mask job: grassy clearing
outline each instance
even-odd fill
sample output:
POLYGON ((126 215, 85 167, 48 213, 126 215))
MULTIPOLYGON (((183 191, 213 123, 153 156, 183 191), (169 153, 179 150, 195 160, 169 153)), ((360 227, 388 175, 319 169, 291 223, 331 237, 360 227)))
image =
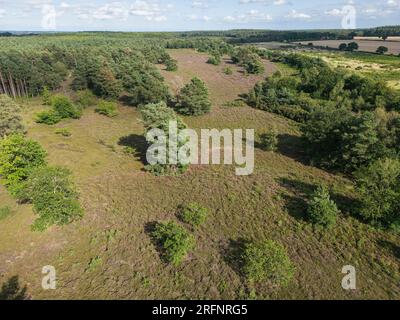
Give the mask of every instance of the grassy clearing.
MULTIPOLYGON (((42 234, 31 232, 29 226, 35 218, 29 206, 18 206, 13 216, 0 222, 0 279, 5 281, 15 275, 19 275, 21 285, 29 284, 28 291, 33 298, 60 299, 83 298, 154 299, 230 299, 256 297, 262 299, 276 298, 297 299, 355 299, 382 298, 399 299, 400 293, 399 236, 374 230, 356 219, 347 209, 354 192, 350 181, 304 164, 299 141, 299 131, 295 124, 281 117, 244 106, 240 108, 223 108, 224 103, 237 99, 239 94, 244 93, 263 77, 245 76, 233 65, 234 75, 225 75, 223 69, 230 63, 226 60, 220 67, 206 64, 207 56, 188 50, 171 51, 173 58, 178 60, 179 72, 162 72, 174 92, 196 75, 208 84, 213 105, 212 113, 199 117, 185 117, 185 121, 191 128, 254 128, 257 132, 276 131, 278 135, 278 151, 274 153, 257 149, 255 174, 247 177, 236 177, 232 166, 194 166, 181 177, 155 177, 142 171, 143 164, 140 160, 145 149, 143 131, 138 112, 133 108, 119 106, 119 116, 108 118, 94 113, 94 107, 86 109, 80 120, 67 120, 51 127, 34 123, 33 115, 43 108, 38 99, 24 102, 24 117, 30 137, 39 141, 48 152, 50 165, 64 165, 72 171, 82 197, 82 204, 86 212, 83 220, 62 228, 54 227, 42 234), (297 270, 287 288, 277 289, 261 283, 251 291, 235 263, 242 239, 251 240, 269 239, 281 243, 286 249, 297 270), (210 210, 207 219, 195 234, 196 246, 178 268, 164 263, 150 237, 151 226, 158 221, 176 221, 180 205, 194 202, 210 210), (307 196, 321 183, 328 185, 342 212, 338 217, 337 226, 325 232, 317 231, 305 220, 307 196), (356 266, 358 272, 358 289, 350 293, 341 289, 342 267, 348 264, 356 266), (50 292, 41 290, 41 269, 45 264, 57 267, 58 289, 50 292), (67 128, 73 134, 69 139, 53 133, 56 128, 67 128)), ((15 207, 15 201, 0 186, 0 204, 15 207)), ((266 62, 268 75, 278 68, 266 62)))

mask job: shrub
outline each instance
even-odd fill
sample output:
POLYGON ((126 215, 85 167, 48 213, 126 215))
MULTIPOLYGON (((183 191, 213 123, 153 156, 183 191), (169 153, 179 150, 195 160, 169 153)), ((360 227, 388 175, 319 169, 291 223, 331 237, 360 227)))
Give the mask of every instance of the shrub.
POLYGON ((294 274, 294 267, 288 256, 284 247, 276 242, 269 240, 256 243, 247 243, 242 254, 243 272, 247 279, 252 282, 270 281, 273 285, 282 286, 286 286, 292 278, 294 274))
POLYGON ((67 129, 65 128, 62 128, 58 129, 54 132, 58 135, 62 135, 64 137, 69 137, 73 134, 67 129))
POLYGON ((361 204, 361 208, 360 212, 362 217, 374 224, 379 224, 386 227, 392 224, 397 226, 400 222, 400 160, 386 158, 378 160, 374 163, 366 167, 360 169, 355 173, 357 189, 360 195, 361 204))
POLYGON ((46 85, 43 89, 42 93, 42 97, 43 105, 47 105, 50 106, 51 104, 51 95, 49 90, 47 86, 46 85))
POLYGON ((165 61, 166 71, 171 71, 169 72, 177 71, 178 69, 178 67, 177 60, 173 59, 170 58, 165 61))
POLYGON ((236 99, 236 100, 226 102, 223 106, 228 108, 232 108, 243 107, 245 106, 245 102, 244 101, 240 99, 236 99))
POLYGON ((39 123, 50 125, 53 125, 59 123, 62 119, 62 118, 58 113, 53 110, 48 110, 50 111, 45 111, 41 112, 36 115, 36 122, 39 123))
POLYGON ((182 208, 180 215, 181 220, 186 223, 191 225, 194 228, 196 228, 203 224, 206 220, 208 215, 208 209, 196 203, 192 203, 182 208))
POLYGON ((321 226, 325 228, 329 228, 335 225, 339 211, 334 201, 330 199, 330 194, 326 187, 319 187, 314 193, 308 207, 308 217, 313 224, 321 226))
POLYGON ((95 95, 89 90, 81 90, 76 93, 76 100, 75 100, 78 106, 82 107, 80 108, 86 108, 95 105, 97 100, 95 95))
POLYGON ((62 95, 58 95, 58 96, 53 97, 51 101, 51 104, 55 112, 63 119, 71 118, 74 119, 79 119, 81 116, 81 112, 78 107, 75 106, 68 97, 62 95))
POLYGON ((212 57, 211 55, 207 61, 208 64, 216 65, 220 65, 222 61, 222 59, 220 55, 212 55, 212 57))
POLYGON ((13 100, 6 95, 0 95, 0 138, 15 133, 22 133, 25 131, 22 123, 22 119, 19 114, 20 108, 13 100))
POLYGON ((275 151, 277 150, 278 142, 278 137, 275 131, 269 131, 271 132, 264 133, 260 135, 260 143, 264 150, 269 151, 275 151))
POLYGON ((22 200, 28 200, 32 202, 34 211, 39 217, 32 226, 33 230, 42 231, 52 225, 65 225, 81 217, 83 212, 78 200, 78 194, 75 190, 70 178, 70 171, 66 168, 45 166, 34 169, 26 181, 18 196, 22 200))
POLYGON ((386 54, 384 53, 388 52, 388 48, 384 46, 381 46, 377 48, 376 53, 381 54, 386 54))
POLYGON ((45 158, 46 154, 45 150, 35 141, 26 138, 20 134, 14 134, 4 139, 0 140, 0 172, 8 189, 10 190, 11 194, 16 195, 20 189, 22 182, 28 178, 33 169, 42 166, 46 164, 45 158))
POLYGON ((152 235, 159 243, 163 249, 163 256, 165 260, 177 266, 181 263, 186 256, 188 252, 194 247, 195 243, 194 237, 189 233, 185 229, 174 222, 169 222, 165 223, 160 223, 156 225, 155 229, 152 233, 152 235))
POLYGON ((185 86, 180 92, 177 98, 176 110, 180 113, 186 115, 198 116, 210 112, 211 108, 211 103, 208 94, 208 90, 204 82, 198 78, 193 78, 190 83, 185 86))
POLYGON ((98 106, 95 110, 95 112, 100 113, 98 114, 104 115, 108 117, 114 117, 118 115, 117 106, 118 105, 114 102, 106 101, 102 100, 104 101, 100 101, 98 106))
POLYGON ((228 67, 227 66, 224 70, 224 73, 227 75, 232 75, 233 73, 233 72, 232 68, 228 67))

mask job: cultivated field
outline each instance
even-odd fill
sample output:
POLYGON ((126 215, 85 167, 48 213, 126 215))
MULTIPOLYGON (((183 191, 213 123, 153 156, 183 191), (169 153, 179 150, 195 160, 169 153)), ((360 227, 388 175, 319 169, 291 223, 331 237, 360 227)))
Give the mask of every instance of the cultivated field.
POLYGON ((343 43, 347 44, 351 42, 356 42, 359 46, 359 51, 372 52, 376 52, 377 48, 381 46, 385 46, 389 49, 388 53, 397 55, 400 54, 400 41, 383 41, 375 40, 377 41, 369 40, 323 40, 321 41, 315 41, 301 42, 301 44, 306 45, 311 42, 312 42, 314 46, 320 46, 338 49, 339 45, 343 43))
POLYGON ((29 136, 40 142, 48 152, 50 163, 70 167, 81 194, 81 201, 85 211, 84 219, 62 228, 54 227, 43 233, 34 233, 29 229, 34 217, 30 206, 16 204, 3 187, 0 187, 0 202, 11 205, 14 214, 0 222, 0 284, 17 275, 20 288, 27 286, 27 297, 38 299, 100 298, 105 299, 234 299, 238 298, 335 299, 400 298, 399 246, 400 237, 373 229, 346 213, 346 203, 352 198, 353 185, 345 179, 304 164, 299 142, 299 130, 295 123, 275 115, 248 107, 231 108, 222 106, 249 90, 256 82, 281 67, 265 61, 267 74, 259 76, 245 76, 242 71, 227 60, 219 67, 206 64, 207 56, 191 50, 170 50, 170 54, 178 60, 179 72, 161 71, 174 92, 195 76, 204 80, 209 87, 213 108, 210 114, 196 118, 186 117, 185 121, 191 128, 254 128, 259 133, 274 128, 279 134, 279 152, 273 153, 256 149, 256 173, 247 177, 236 177, 231 166, 194 166, 181 177, 156 177, 142 171, 145 144, 140 116, 137 109, 119 105, 119 116, 111 119, 95 114, 91 108, 86 110, 81 120, 65 121, 55 127, 36 124, 33 120, 34 114, 43 108, 39 99, 21 101, 24 106, 24 118, 29 136), (286 288, 279 289, 261 285, 250 289, 238 270, 236 252, 242 239, 264 239, 276 240, 284 245, 296 267, 295 280, 286 288), (147 232, 155 221, 175 219, 178 206, 193 201, 197 202, 210 209, 210 218, 196 233, 197 246, 179 268, 163 263, 147 232), (329 185, 336 192, 335 198, 343 211, 336 228, 321 233, 304 220, 307 193, 322 183, 329 185), (358 267, 358 289, 350 294, 341 288, 341 268, 348 263, 358 267), (46 291, 41 290, 42 268, 46 265, 56 266, 59 289, 46 291), (55 128, 67 128, 73 133, 69 139, 55 134, 55 128), (132 146, 137 152, 137 157, 124 154, 123 146, 132 146), (229 65, 235 72, 231 75, 224 74, 223 69, 229 65))

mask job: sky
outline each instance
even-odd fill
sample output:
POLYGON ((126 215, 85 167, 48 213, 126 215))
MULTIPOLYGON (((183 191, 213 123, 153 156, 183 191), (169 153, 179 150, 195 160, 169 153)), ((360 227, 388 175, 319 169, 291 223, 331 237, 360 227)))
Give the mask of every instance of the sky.
POLYGON ((301 29, 322 29, 359 28, 400 24, 400 0, 265 0, 122 0, 118 1, 100 0, 0 0, 0 30, 27 31, 178 31, 244 29, 273 29, 278 30, 301 29))

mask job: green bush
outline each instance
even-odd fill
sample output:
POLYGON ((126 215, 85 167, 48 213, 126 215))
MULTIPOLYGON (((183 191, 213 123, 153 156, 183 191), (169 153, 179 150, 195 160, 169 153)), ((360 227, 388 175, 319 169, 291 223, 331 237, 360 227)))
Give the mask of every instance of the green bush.
POLYGON ((70 118, 75 119, 79 119, 81 116, 81 111, 78 107, 74 105, 68 97, 61 95, 57 95, 59 96, 54 96, 51 100, 51 104, 54 110, 62 119, 66 119, 70 118))
POLYGON ((174 222, 169 222, 165 223, 160 223, 156 225, 155 229, 152 233, 152 235, 159 243, 163 249, 163 256, 165 260, 175 265, 176 266, 182 263, 188 252, 194 247, 195 243, 194 237, 187 231, 181 226, 174 222))
POLYGON ((360 169, 355 173, 357 189, 360 196, 361 206, 360 212, 362 217, 371 223, 381 225, 385 227, 392 225, 399 225, 400 221, 400 161, 397 159, 387 159, 381 159, 370 165, 360 169))
POLYGON ((20 112, 20 108, 11 98, 6 95, 0 95, 0 138, 13 133, 24 133, 24 127, 22 124, 22 119, 19 113, 20 112))
POLYGON ((232 75, 233 73, 233 72, 232 68, 228 67, 227 66, 224 70, 224 73, 227 75, 232 75))
POLYGON ((78 200, 78 194, 75 190, 70 178, 71 173, 68 169, 60 167, 53 167, 45 166, 34 169, 17 196, 22 200, 32 202, 34 211, 39 217, 32 226, 33 230, 42 231, 52 225, 65 225, 81 217, 83 212, 78 200))
POLYGON ((260 135, 260 142, 263 149, 267 151, 275 151, 277 150, 278 142, 278 137, 276 132, 274 131, 269 131, 271 132, 267 132, 260 135))
POLYGON ((274 285, 279 286, 286 286, 293 277, 295 269, 283 246, 271 240, 266 240, 266 241, 255 243, 247 243, 242 254, 243 272, 247 279, 252 282, 259 282, 268 281, 274 285))
POLYGON ((50 111, 45 111, 41 112, 36 115, 36 122, 48 125, 53 125, 59 123, 62 119, 62 118, 58 113, 53 110, 48 110, 50 111))
POLYGON ((190 83, 185 86, 180 92, 177 98, 176 110, 180 113, 184 115, 188 115, 197 116, 205 114, 211 111, 211 103, 209 99, 208 89, 203 81, 198 78, 193 78, 190 83))
POLYGON ((208 209, 196 203, 191 203, 188 205, 183 207, 181 212, 180 215, 181 220, 186 223, 190 225, 194 228, 196 228, 200 226, 205 223, 206 220, 208 215, 208 209))
POLYGON ((222 60, 221 56, 217 55, 212 55, 212 57, 211 55, 207 61, 208 64, 216 65, 220 65, 222 61, 222 60))
POLYGON ((103 100, 99 102, 98 106, 95 110, 95 112, 100 113, 98 114, 104 115, 108 117, 114 117, 118 115, 117 106, 118 105, 114 102, 106 101, 103 100))
POLYGON ((165 61, 166 71, 171 71, 169 72, 177 71, 178 69, 178 67, 177 60, 173 59, 170 58, 165 61))
POLYGON ((75 100, 78 106, 79 106, 84 109, 85 108, 95 105, 97 100, 95 95, 89 90, 83 90, 76 92, 76 96, 75 100))
POLYGON ((47 86, 46 85, 43 89, 42 93, 42 97, 43 105, 47 105, 50 106, 51 104, 51 94, 47 86))
POLYGON ((325 228, 329 228, 335 225, 337 220, 337 216, 340 212, 337 207, 334 201, 331 200, 329 192, 326 187, 319 187, 314 193, 309 204, 307 214, 308 212, 308 217, 313 224, 321 226, 325 228))
POLYGON ((46 154, 45 150, 35 141, 26 138, 20 134, 15 134, 1 140, 0 141, 0 174, 2 177, 6 186, 10 190, 11 194, 16 195, 20 189, 23 181, 27 179, 33 170, 38 167, 42 166, 46 164, 45 158, 46 154))

